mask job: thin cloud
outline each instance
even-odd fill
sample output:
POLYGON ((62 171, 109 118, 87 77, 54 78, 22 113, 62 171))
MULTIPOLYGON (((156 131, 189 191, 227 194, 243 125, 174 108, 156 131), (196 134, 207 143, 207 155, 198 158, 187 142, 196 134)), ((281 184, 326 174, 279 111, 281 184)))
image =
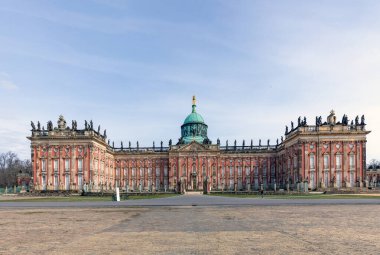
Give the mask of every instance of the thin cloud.
POLYGON ((5 72, 1 72, 0 75, 0 89, 9 90, 14 90, 18 89, 18 87, 15 83, 10 80, 10 76, 6 73, 5 72))

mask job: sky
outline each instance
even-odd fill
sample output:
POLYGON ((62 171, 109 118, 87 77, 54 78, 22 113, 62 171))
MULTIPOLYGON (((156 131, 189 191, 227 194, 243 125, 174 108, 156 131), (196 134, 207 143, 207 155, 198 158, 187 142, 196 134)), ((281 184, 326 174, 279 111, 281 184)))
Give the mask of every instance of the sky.
POLYGON ((380 99, 380 1, 321 0, 317 1, 267 0, 206 0, 149 0, 122 1, 102 0, 65 1, 45 0, 0 0, 0 152, 14 151, 23 159, 30 159, 30 142, 25 138, 31 134, 30 120, 45 126, 50 119, 56 125, 59 115, 63 115, 71 126, 71 120, 77 120, 79 129, 84 127, 84 120, 93 120, 95 127, 107 128, 108 137, 117 144, 139 141, 140 146, 151 146, 153 141, 167 143, 171 138, 175 143, 180 136, 180 126, 191 111, 191 99, 194 94, 197 98, 197 110, 203 117, 208 127, 208 136, 214 143, 218 137, 223 145, 227 139, 231 142, 236 139, 240 145, 242 140, 258 142, 270 139, 272 144, 284 134, 285 126, 297 121, 298 116, 306 116, 309 124, 315 124, 315 116, 321 115, 324 121, 333 108, 339 121, 345 113, 351 121, 358 115, 366 115, 367 129, 372 131, 367 138, 367 160, 380 158, 380 147, 376 145, 380 138, 380 99))

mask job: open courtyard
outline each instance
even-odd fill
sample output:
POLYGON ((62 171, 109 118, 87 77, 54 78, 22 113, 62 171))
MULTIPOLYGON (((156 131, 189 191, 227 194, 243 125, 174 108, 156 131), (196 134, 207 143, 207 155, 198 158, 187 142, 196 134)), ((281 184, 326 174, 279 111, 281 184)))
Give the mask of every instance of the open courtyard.
POLYGON ((378 254, 380 247, 379 232, 380 226, 379 199, 271 199, 233 198, 206 196, 178 196, 166 198, 124 201, 119 203, 106 201, 84 202, 0 202, 0 241, 0 254, 155 254, 378 254))

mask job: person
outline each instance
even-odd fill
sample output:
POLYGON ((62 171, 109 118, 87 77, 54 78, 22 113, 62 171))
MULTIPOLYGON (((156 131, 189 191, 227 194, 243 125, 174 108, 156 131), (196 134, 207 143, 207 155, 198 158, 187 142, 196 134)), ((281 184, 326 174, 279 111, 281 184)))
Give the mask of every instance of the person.
POLYGON ((263 196, 264 192, 262 188, 260 190, 261 198, 263 198, 263 196))

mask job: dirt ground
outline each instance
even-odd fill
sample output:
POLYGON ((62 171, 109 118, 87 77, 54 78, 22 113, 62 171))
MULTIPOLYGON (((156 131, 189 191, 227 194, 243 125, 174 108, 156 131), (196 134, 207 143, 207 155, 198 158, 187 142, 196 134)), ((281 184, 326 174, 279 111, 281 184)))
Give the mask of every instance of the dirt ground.
POLYGON ((42 208, 36 209, 0 208, 0 254, 380 254, 380 217, 378 205, 339 205, 305 206, 294 206, 190 207, 110 208, 64 208, 54 209, 42 208))

